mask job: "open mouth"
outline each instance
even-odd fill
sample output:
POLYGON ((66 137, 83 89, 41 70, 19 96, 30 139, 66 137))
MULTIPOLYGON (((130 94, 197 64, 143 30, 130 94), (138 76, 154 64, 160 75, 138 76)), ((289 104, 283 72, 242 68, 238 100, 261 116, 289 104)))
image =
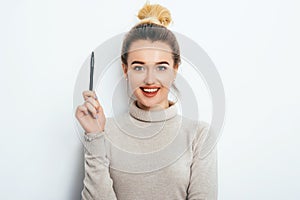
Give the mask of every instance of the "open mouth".
POLYGON ((141 90, 148 93, 153 93, 157 92, 160 88, 152 88, 140 87, 141 90))
POLYGON ((140 87, 140 88, 145 96, 147 97, 151 97, 155 96, 158 92, 160 88, 158 87, 140 87))

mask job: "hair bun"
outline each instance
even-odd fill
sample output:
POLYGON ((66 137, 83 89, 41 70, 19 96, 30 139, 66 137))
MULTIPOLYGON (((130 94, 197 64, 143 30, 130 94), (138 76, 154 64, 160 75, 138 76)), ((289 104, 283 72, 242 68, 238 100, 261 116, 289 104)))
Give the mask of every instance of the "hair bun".
POLYGON ((166 27, 170 24, 171 20, 172 20, 171 17, 170 11, 166 8, 158 4, 153 4, 151 5, 147 2, 140 10, 138 14, 138 18, 142 21, 139 23, 154 23, 162 25, 166 27))

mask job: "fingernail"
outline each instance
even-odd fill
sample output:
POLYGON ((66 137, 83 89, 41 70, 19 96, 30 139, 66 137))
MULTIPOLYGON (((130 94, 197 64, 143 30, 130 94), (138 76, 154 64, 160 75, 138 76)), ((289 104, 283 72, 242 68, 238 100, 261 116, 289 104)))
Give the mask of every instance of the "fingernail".
POLYGON ((98 99, 96 95, 95 96, 96 101, 98 99))
POLYGON ((95 118, 98 119, 98 115, 97 114, 95 118))

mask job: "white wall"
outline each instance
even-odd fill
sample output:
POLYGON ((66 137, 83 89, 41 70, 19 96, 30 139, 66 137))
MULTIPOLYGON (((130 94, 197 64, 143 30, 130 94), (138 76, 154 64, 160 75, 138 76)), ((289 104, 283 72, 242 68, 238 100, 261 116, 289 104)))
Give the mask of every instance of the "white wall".
MULTIPOLYGON (((83 169, 83 149, 74 129, 73 104, 73 91, 76 78, 81 66, 92 50, 109 38, 128 29, 137 22, 135 15, 145 1, 132 0, 128 1, 37 1, 22 1, 13 0, 5 2, 1 0, 0 13, 0 63, 1 111, 0 117, 1 129, 0 150, 1 154, 0 177, 0 199, 21 199, 70 200, 79 199, 82 187, 83 169)), ((219 145, 219 200, 285 199, 295 200, 300 198, 299 184, 300 170, 300 162, 298 153, 300 144, 300 126, 298 121, 300 117, 299 69, 300 33, 300 5, 298 0, 237 0, 221 1, 164 0, 150 2, 160 3, 170 9, 173 15, 174 23, 170 28, 191 38, 204 48, 215 64, 222 78, 225 89, 227 102, 226 122, 219 145)))

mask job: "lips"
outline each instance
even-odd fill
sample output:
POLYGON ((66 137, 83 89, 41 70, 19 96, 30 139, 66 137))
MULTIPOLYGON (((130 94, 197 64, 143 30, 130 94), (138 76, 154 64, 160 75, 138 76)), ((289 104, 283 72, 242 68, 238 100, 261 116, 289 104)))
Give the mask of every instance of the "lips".
POLYGON ((142 91, 143 90, 145 92, 151 93, 156 92, 161 88, 157 87, 140 87, 142 91))
POLYGON ((140 90, 141 88, 143 94, 145 95, 143 96, 150 97, 154 97, 158 92, 160 88, 161 87, 140 87, 140 90))

